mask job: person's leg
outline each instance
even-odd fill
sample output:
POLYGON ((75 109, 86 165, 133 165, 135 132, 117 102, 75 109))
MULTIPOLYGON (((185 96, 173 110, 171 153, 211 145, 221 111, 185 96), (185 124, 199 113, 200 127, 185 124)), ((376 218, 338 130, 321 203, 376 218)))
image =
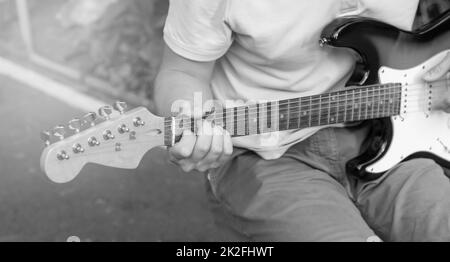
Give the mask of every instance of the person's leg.
POLYGON ((415 159, 400 164, 376 181, 365 183, 360 183, 357 202, 360 210, 367 222, 383 240, 390 241, 450 241, 450 181, 444 174, 442 168, 433 161, 428 159, 415 159))
MULTIPOLYGON (((320 170, 320 165, 332 169, 328 163, 334 159, 333 136, 329 136, 331 131, 325 131, 308 141, 309 145, 300 145, 280 159, 269 161, 262 159, 254 153, 247 152, 235 158, 220 170, 223 174, 212 195, 215 205, 216 217, 221 221, 232 227, 234 231, 245 235, 248 240, 267 241, 363 241, 372 240, 375 234, 367 225, 357 209, 349 198, 345 189, 340 183, 327 172, 320 170), (310 163, 315 162, 319 165, 315 168, 295 156, 306 156, 310 163), (316 154, 319 150, 324 155, 322 159, 316 154)), ((335 170, 338 174, 341 170, 335 170)))

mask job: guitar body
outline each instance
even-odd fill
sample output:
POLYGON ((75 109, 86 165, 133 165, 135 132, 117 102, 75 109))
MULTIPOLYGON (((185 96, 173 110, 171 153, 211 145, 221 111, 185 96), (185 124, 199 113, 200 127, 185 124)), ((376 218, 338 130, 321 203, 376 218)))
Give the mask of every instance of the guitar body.
POLYGON ((422 77, 425 72, 439 63, 450 51, 450 14, 448 11, 434 23, 414 32, 406 32, 389 25, 377 21, 359 17, 354 17, 338 19, 324 29, 321 44, 337 48, 345 48, 350 50, 358 57, 354 73, 349 82, 348 86, 393 83, 402 83, 402 108, 400 116, 374 120, 370 120, 372 127, 371 132, 366 142, 365 150, 363 154, 347 163, 347 171, 363 179, 370 180, 375 179, 400 162, 415 157, 426 157, 434 159, 443 166, 450 167, 450 115, 442 111, 430 111, 432 104, 443 95, 449 86, 450 79, 443 80, 435 84, 430 84, 423 81, 422 77))

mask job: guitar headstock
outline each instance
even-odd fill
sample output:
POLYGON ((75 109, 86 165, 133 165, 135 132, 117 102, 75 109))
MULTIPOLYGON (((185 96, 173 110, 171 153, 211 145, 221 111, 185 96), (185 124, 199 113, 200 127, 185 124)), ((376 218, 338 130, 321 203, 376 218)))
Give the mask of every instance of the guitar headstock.
POLYGON ((58 183, 68 182, 75 178, 86 163, 94 163, 106 166, 131 169, 136 168, 147 151, 155 147, 164 146, 165 118, 155 116, 145 108, 141 107, 125 112, 126 104, 122 102, 117 102, 112 106, 105 106, 99 109, 98 113, 91 112, 79 118, 74 118, 65 125, 56 126, 51 131, 42 131, 41 136, 46 145, 41 157, 41 168, 52 181, 58 183))

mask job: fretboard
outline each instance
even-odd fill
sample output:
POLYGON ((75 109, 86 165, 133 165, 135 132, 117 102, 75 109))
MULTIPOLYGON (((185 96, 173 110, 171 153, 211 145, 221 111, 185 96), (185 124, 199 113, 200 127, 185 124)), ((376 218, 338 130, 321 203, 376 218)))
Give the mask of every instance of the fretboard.
MULTIPOLYGON (((234 137, 254 135, 272 132, 291 130, 350 122, 381 118, 399 115, 401 108, 401 93, 402 87, 400 83, 392 83, 394 84, 377 85, 354 88, 316 95, 290 99, 260 103, 230 108, 214 108, 211 114, 206 118, 214 124, 224 128, 234 137)), ((166 119, 166 144, 170 143, 173 132, 180 135, 184 129, 196 132, 196 119, 185 116, 166 119)))

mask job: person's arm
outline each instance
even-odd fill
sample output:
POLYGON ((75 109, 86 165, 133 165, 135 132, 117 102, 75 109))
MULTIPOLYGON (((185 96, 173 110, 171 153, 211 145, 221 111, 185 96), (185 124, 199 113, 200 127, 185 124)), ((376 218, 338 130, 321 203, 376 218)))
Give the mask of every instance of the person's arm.
POLYGON ((178 100, 185 100, 193 103, 194 94, 197 92, 201 93, 204 101, 212 99, 211 91, 209 86, 215 63, 214 61, 208 62, 199 62, 187 59, 175 53, 165 45, 162 63, 158 74, 155 81, 154 92, 157 114, 164 116, 169 116, 176 112, 172 112, 172 105, 178 100))
MULTIPOLYGON (((202 92, 203 102, 212 98, 210 87, 210 82, 215 62, 199 62, 186 59, 178 55, 166 47, 164 52, 163 61, 155 82, 155 89, 154 98, 158 114, 166 116, 178 113, 193 112, 193 100, 195 92, 202 92), (188 102, 186 103, 175 103, 181 100, 188 102)), ((186 172, 197 170, 203 172, 209 169, 218 167, 228 159, 232 153, 233 149, 230 135, 220 127, 212 125, 210 122, 199 120, 197 134, 193 134, 189 131, 184 132, 180 141, 174 146, 169 149, 169 156, 172 162, 176 163, 186 172)), ((199 115, 193 116, 202 119, 199 115)), ((199 112, 203 112, 200 108, 199 112)))

